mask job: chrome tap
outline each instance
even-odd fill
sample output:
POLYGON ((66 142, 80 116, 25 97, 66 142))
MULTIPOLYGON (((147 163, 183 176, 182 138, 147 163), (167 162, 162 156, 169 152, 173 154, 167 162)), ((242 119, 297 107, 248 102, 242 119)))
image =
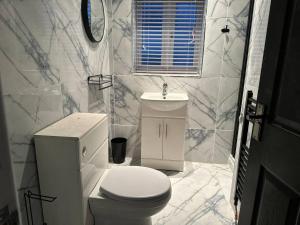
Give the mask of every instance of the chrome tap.
POLYGON ((168 84, 165 82, 163 85, 163 89, 162 93, 163 99, 166 99, 167 94, 168 84))

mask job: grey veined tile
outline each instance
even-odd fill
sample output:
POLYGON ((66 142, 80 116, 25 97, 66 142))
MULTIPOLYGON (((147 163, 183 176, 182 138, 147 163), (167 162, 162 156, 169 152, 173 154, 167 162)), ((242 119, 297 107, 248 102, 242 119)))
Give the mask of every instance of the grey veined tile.
POLYGON ((112 9, 114 18, 126 17, 130 18, 132 13, 132 0, 112 0, 112 9))
POLYGON ((250 0, 227 0, 228 4, 228 12, 227 16, 230 17, 248 17, 249 10, 250 0))
POLYGON ((132 31, 131 22, 131 18, 128 18, 124 17, 122 18, 114 19, 113 24, 113 45, 114 67, 114 74, 119 75, 126 75, 131 73, 132 67, 132 54, 131 56, 132 48, 132 36, 131 29, 132 31))
POLYGON ((43 75, 53 84, 59 82, 59 77, 56 73, 54 66, 58 63, 57 53, 61 53, 57 39, 55 35, 56 21, 55 15, 48 15, 42 1, 34 1, 30 0, 25 3, 21 1, 2 1, 1 4, 0 10, 2 25, 1 24, 0 52, 3 52, 10 60, 14 64, 21 70, 42 70, 46 71, 43 75))
POLYGON ((227 164, 231 153, 233 137, 233 130, 227 131, 216 130, 215 144, 213 156, 213 163, 216 163, 227 164))
POLYGON ((228 28, 230 29, 230 32, 225 34, 224 51, 223 62, 221 72, 222 75, 226 77, 240 77, 242 68, 244 51, 246 34, 247 24, 248 19, 244 17, 243 18, 239 18, 235 17, 237 18, 229 18, 227 21, 228 28))
POLYGON ((225 27, 226 23, 226 18, 207 18, 206 23, 205 37, 204 50, 202 72, 201 74, 203 78, 204 77, 220 76, 222 61, 223 56, 224 40, 224 35, 221 31, 221 29, 225 27))
POLYGON ((114 76, 114 108, 115 112, 114 119, 114 123, 124 125, 138 125, 140 117, 141 110, 140 97, 144 91, 142 89, 136 81, 134 76, 114 76))
POLYGON ((216 115, 217 99, 219 91, 219 84, 220 78, 209 78, 191 79, 187 78, 185 79, 178 79, 182 90, 188 93, 189 98, 188 107, 188 111, 187 124, 188 128, 199 129, 207 129, 211 130, 215 128, 216 119, 216 115))
POLYGON ((228 4, 226 0, 210 0, 208 1, 207 2, 207 14, 206 12, 207 17, 213 17, 215 18, 226 17, 227 13, 228 4))
MULTIPOLYGON (((211 130, 214 129, 216 120, 216 115, 217 99, 219 91, 219 82, 220 78, 175 78, 169 77, 164 79, 169 85, 169 91, 178 93, 183 92, 187 93, 189 98, 188 105, 187 128, 198 129, 207 129, 211 130)), ((158 90, 160 90, 162 81, 158 80, 157 84, 158 90)))
POLYGON ((239 90, 240 78, 221 78, 220 85, 220 90, 218 102, 217 117, 217 129, 226 130, 232 130, 234 129, 234 125, 237 107, 238 95, 239 90))
POLYGON ((30 187, 37 186, 38 184, 38 174, 36 162, 31 162, 27 163, 17 162, 18 163, 13 163, 14 173, 14 179, 16 187, 17 191, 18 190, 30 187))
POLYGON ((186 147, 185 152, 185 161, 202 162, 211 162, 213 153, 214 143, 214 131, 212 130, 189 129, 188 129, 186 132, 185 143, 186 147))

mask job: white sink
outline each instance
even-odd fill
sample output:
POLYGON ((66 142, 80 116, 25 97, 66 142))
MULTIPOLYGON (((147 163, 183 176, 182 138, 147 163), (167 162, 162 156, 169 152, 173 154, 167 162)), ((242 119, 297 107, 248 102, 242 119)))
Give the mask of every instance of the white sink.
POLYGON ((142 102, 152 109, 159 111, 172 111, 181 108, 187 104, 188 100, 188 95, 185 93, 168 93, 164 100, 162 93, 156 92, 145 92, 141 97, 142 102))

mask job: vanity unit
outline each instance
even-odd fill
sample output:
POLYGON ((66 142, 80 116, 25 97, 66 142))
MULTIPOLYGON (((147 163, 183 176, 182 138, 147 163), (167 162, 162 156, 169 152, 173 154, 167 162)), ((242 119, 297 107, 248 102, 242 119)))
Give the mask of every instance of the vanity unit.
POLYGON ((165 98, 159 93, 152 93, 148 92, 141 95, 142 105, 142 121, 141 150, 141 165, 158 169, 175 170, 182 171, 184 166, 184 151, 185 129, 185 121, 187 113, 187 108, 188 96, 185 94, 169 93, 165 98))

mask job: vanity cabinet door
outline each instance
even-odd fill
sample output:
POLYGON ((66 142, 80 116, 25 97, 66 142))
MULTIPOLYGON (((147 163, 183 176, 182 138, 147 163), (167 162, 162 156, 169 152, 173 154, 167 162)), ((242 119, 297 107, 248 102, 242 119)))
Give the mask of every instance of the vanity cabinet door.
POLYGON ((162 159, 162 148, 163 128, 163 121, 162 119, 152 118, 142 118, 142 135, 141 139, 142 147, 141 145, 142 149, 141 155, 142 153, 142 158, 153 159, 162 159))
POLYGON ((164 119, 164 129, 163 150, 163 159, 170 160, 183 160, 184 158, 184 148, 185 128, 185 120, 183 119, 164 119))

